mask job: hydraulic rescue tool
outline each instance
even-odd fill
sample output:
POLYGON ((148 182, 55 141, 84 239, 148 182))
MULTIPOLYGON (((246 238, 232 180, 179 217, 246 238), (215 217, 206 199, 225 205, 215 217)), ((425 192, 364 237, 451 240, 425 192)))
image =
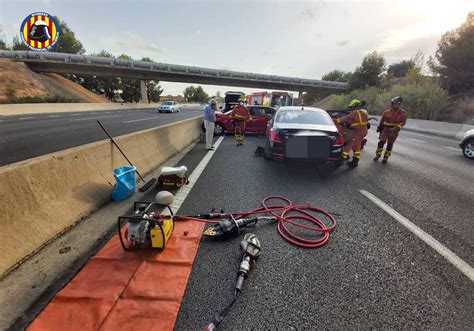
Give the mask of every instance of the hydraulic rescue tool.
MULTIPOLYGON (((164 249, 167 241, 173 230, 175 221, 193 221, 206 223, 211 225, 202 233, 207 237, 222 238, 239 235, 242 229, 255 226, 260 221, 268 221, 276 224, 277 231, 283 239, 292 244, 304 248, 319 248, 328 242, 331 231, 336 228, 336 221, 333 215, 328 212, 310 205, 295 205, 287 198, 276 196, 270 196, 263 199, 262 207, 246 212, 225 213, 224 211, 199 214, 194 216, 174 215, 170 206, 173 201, 173 195, 166 191, 161 191, 156 195, 155 202, 135 202, 133 213, 119 217, 118 222, 118 228, 120 241, 125 251, 134 248, 151 248, 164 249), (126 245, 122 234, 121 225, 124 222, 128 223, 124 234, 129 245, 126 245), (301 235, 302 230, 317 234, 309 238, 301 235), (170 215, 159 212, 156 207, 168 208, 170 215), (295 233, 295 228, 300 229, 299 234, 295 233), (266 214, 270 216, 255 216, 260 214, 266 214)), ((257 237, 251 233, 247 233, 240 244, 242 258, 238 272, 233 298, 229 304, 215 317, 214 321, 207 326, 205 330, 214 330, 223 320, 235 302, 242 289, 244 281, 248 276, 251 268, 255 263, 261 252, 261 246, 257 237)))
POLYGON ((118 217, 118 233, 121 244, 124 250, 130 250, 136 248, 153 248, 163 250, 174 229, 174 225, 173 212, 169 206, 173 201, 173 195, 166 191, 161 191, 156 195, 155 202, 135 202, 133 212, 129 214, 118 217), (171 215, 166 216, 156 212, 157 207, 167 207, 171 215), (126 245, 122 234, 121 227, 123 223, 127 224, 125 235, 128 245, 126 245))
POLYGON ((244 281, 248 276, 249 272, 251 268, 255 263, 261 252, 261 246, 260 242, 256 236, 251 233, 247 233, 244 238, 240 243, 240 249, 242 253, 242 259, 239 270, 237 273, 237 280, 235 289, 233 297, 231 301, 215 318, 213 322, 208 325, 204 330, 208 331, 216 330, 215 329, 222 321, 228 313, 231 308, 235 302, 242 289, 244 281))

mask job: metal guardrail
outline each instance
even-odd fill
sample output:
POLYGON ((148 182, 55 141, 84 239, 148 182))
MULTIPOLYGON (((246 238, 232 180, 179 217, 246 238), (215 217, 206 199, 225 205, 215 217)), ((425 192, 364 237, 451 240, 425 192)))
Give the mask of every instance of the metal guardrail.
POLYGON ((50 52, 20 51, 10 51, 0 50, 0 58, 7 58, 24 62, 47 62, 74 64, 84 64, 104 67, 127 68, 133 68, 155 72, 161 72, 183 74, 205 77, 225 78, 274 83, 294 84, 329 89, 333 89, 336 91, 344 91, 347 85, 346 83, 319 80, 254 73, 215 69, 200 67, 179 65, 156 62, 151 62, 130 60, 126 60, 115 58, 100 57, 84 55, 50 52))

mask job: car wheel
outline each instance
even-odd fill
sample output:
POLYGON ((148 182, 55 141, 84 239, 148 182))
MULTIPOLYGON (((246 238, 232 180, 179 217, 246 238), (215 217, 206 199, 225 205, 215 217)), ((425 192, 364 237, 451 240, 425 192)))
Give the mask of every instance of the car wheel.
POLYGON ((162 111, 160 110, 157 112, 162 113, 162 111))
POLYGON ((223 134, 224 132, 224 126, 221 124, 215 124, 214 133, 215 136, 219 136, 223 134))
POLYGON ((466 158, 470 159, 474 159, 474 139, 471 139, 465 143, 462 150, 463 150, 463 154, 466 158))
POLYGON ((270 154, 270 153, 267 148, 264 148, 263 154, 263 158, 266 160, 272 160, 272 158, 270 154))

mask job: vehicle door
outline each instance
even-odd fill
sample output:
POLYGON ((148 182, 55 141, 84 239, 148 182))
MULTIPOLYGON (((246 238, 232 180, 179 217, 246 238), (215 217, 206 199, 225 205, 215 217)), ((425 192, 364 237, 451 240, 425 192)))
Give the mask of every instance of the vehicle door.
POLYGON ((267 118, 265 115, 265 109, 262 107, 249 107, 249 111, 251 116, 252 116, 252 121, 248 123, 248 125, 246 131, 251 132, 265 132, 267 125, 267 118))

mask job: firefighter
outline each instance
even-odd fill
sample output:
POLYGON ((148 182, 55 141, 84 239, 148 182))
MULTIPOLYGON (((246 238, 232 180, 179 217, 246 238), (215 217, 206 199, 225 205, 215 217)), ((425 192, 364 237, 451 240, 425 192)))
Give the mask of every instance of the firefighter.
POLYGON ((406 111, 400 108, 400 105, 403 100, 401 96, 395 96, 391 101, 391 108, 384 111, 379 123, 377 130, 377 132, 380 132, 379 138, 379 142, 377 147, 376 154, 374 161, 378 161, 382 154, 385 143, 387 142, 387 146, 384 155, 383 159, 383 163, 387 163, 392 151, 394 142, 395 142, 402 127, 406 124, 407 116, 406 111))
POLYGON ((349 126, 349 130, 346 131, 352 130, 351 136, 345 145, 342 153, 342 157, 344 160, 348 160, 351 149, 353 150, 353 157, 350 166, 354 168, 357 167, 361 156, 360 155, 361 145, 362 141, 368 132, 367 128, 368 120, 368 113, 362 110, 362 106, 360 101, 354 98, 347 107, 352 111, 349 114, 340 118, 336 119, 337 124, 347 123, 349 126))
POLYGON ((246 108, 244 104, 246 100, 243 96, 239 98, 239 105, 235 106, 232 110, 231 114, 229 116, 233 121, 235 129, 235 138, 237 142, 237 146, 243 145, 245 131, 246 127, 246 122, 252 121, 252 118, 250 114, 248 109, 246 108))

